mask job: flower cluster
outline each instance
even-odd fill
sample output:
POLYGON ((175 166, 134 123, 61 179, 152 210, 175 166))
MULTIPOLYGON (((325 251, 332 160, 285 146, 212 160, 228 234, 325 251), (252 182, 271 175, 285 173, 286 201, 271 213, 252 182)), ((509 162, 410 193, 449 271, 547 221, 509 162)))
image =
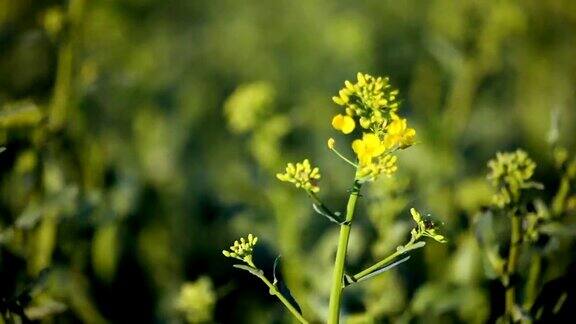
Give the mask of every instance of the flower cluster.
POLYGON ((301 162, 294 164, 292 163, 288 163, 286 168, 285 173, 279 173, 275 176, 280 180, 286 182, 290 182, 294 184, 297 188, 302 188, 308 192, 316 193, 320 191, 320 189, 316 183, 321 177, 318 167, 312 167, 308 159, 306 159, 301 162))
POLYGON ((346 115, 337 115, 334 119, 348 120, 348 125, 351 119, 354 126, 355 124, 352 118, 358 118, 358 121, 362 128, 375 131, 385 125, 386 119, 398 109, 399 105, 397 101, 398 89, 392 89, 388 78, 379 77, 375 78, 367 74, 357 73, 357 81, 354 85, 349 81, 345 81, 345 87, 339 91, 339 95, 332 98, 335 103, 345 107, 346 115))
POLYGON ((528 157, 527 153, 519 149, 515 152, 497 153, 496 158, 488 162, 489 171, 488 178, 492 184, 498 191, 493 197, 493 201, 498 207, 502 208, 519 200, 521 189, 536 187, 536 183, 528 181, 533 175, 536 164, 528 157))
POLYGON ((258 241, 258 237, 254 236, 253 234, 249 234, 247 238, 248 239, 240 238, 240 241, 236 240, 232 246, 230 247, 230 251, 224 249, 222 252, 224 256, 234 258, 242 261, 255 268, 252 259, 252 255, 254 247, 258 241))
POLYGON ((372 180, 380 174, 392 175, 396 170, 396 157, 389 154, 398 149, 404 149, 414 144, 416 133, 414 129, 408 127, 406 119, 400 118, 396 113, 399 106, 397 99, 398 89, 392 89, 388 78, 376 78, 366 74, 358 73, 355 85, 349 81, 345 81, 345 87, 339 91, 339 95, 332 98, 337 105, 345 106, 345 114, 338 114, 332 118, 332 126, 346 135, 354 131, 357 122, 364 131, 362 137, 353 141, 352 148, 356 154, 359 162, 357 176, 359 180, 364 181, 372 180))
POLYGON ((425 218, 415 209, 411 207, 410 212, 413 219, 417 224, 417 228, 412 229, 411 233, 412 237, 412 240, 416 241, 419 237, 426 236, 432 238, 438 242, 443 243, 448 242, 443 235, 437 233, 437 226, 431 219, 425 218))

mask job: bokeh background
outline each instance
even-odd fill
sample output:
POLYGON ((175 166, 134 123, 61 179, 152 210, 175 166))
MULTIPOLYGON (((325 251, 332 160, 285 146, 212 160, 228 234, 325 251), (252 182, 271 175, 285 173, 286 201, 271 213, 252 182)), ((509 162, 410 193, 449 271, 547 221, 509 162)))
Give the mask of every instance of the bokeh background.
MULTIPOLYGON (((235 268, 221 253, 234 239, 252 232, 261 238, 255 260, 269 275, 275 256, 282 254, 282 274, 308 319, 319 322, 325 319, 338 228, 314 213, 306 196, 274 178, 287 162, 308 158, 322 169, 321 196, 336 209, 343 208, 354 171, 327 151, 326 139, 333 136, 344 149, 347 141, 330 128, 330 119, 338 110, 330 98, 358 72, 388 76, 402 98, 401 112, 417 131, 419 144, 400 154, 398 175, 366 186, 352 235, 348 267, 358 270, 391 252, 406 239, 411 225, 408 209, 415 206, 442 221, 449 244, 431 243, 398 268, 347 292, 343 310, 349 323, 412 322, 493 322, 503 311, 502 285, 487 272, 473 225, 492 196, 486 178, 486 163, 496 152, 523 148, 538 163, 535 179, 547 187, 537 194, 545 204, 552 202, 563 174, 555 165, 553 146, 563 146, 573 158, 576 147, 576 2, 570 0, 536 1, 382 1, 278 0, 274 1, 80 0, 0 0, 0 145, 6 149, 0 155, 0 295, 4 312, 15 298, 26 302, 29 317, 50 322, 146 322, 290 323, 290 317, 257 279, 235 268)), ((542 284, 567 276, 574 261, 574 210, 566 210, 565 231, 543 250, 542 284)), ((569 186, 567 197, 576 206, 574 187, 569 186)))

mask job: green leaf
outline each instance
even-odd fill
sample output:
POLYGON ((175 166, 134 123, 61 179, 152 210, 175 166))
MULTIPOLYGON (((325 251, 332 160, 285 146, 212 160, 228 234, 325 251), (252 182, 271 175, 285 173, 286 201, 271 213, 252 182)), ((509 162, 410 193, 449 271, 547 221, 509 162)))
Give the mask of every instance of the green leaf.
POLYGON ((353 283, 365 281, 366 280, 381 274, 390 270, 405 262, 410 259, 410 256, 406 256, 406 257, 402 259, 392 263, 379 269, 374 271, 356 281, 353 277, 346 274, 344 278, 345 283, 344 281, 345 286, 347 286, 353 283))
POLYGON ((338 212, 333 212, 329 210, 329 209, 322 205, 312 204, 314 211, 330 220, 332 222, 341 225, 345 224, 348 222, 339 219, 341 214, 338 212))
POLYGON ((302 315, 302 311, 299 305, 291 293, 289 289, 285 283, 281 280, 279 270, 279 261, 281 256, 280 255, 275 258, 273 269, 273 276, 274 280, 273 285, 278 289, 279 293, 283 295, 298 312, 302 315))
POLYGON ((260 278, 264 276, 264 274, 262 270, 251 267, 246 265, 240 264, 234 264, 233 267, 247 271, 256 276, 260 278))
POLYGON ((406 257, 389 265, 383 267, 358 280, 358 282, 364 281, 368 279, 388 271, 394 268, 410 259, 410 255, 406 257))

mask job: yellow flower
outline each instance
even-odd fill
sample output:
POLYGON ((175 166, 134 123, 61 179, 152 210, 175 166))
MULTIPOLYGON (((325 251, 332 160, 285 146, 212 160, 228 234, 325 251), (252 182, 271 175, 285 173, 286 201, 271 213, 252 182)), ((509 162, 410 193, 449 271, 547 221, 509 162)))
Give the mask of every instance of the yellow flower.
POLYGON ((407 123, 406 119, 402 119, 396 116, 393 116, 392 122, 386 126, 386 134, 384 138, 384 145, 387 149, 398 148, 404 149, 414 144, 414 139, 417 132, 412 128, 407 127, 407 123))
POLYGON ((378 137, 378 136, 372 133, 364 133, 362 139, 358 139, 353 141, 352 146, 353 151, 355 152, 361 165, 367 165, 371 163, 373 158, 378 156, 384 153, 385 147, 378 137))
POLYGON ((223 250, 222 252, 225 257, 234 258, 245 262, 251 266, 255 267, 252 261, 252 255, 254 247, 258 241, 258 237, 254 236, 253 234, 249 234, 247 238, 240 238, 240 241, 236 240, 229 250, 223 250))
POLYGON ((364 182, 367 181, 372 181, 381 174, 384 174, 389 177, 397 171, 397 157, 393 155, 388 154, 379 156, 375 162, 371 162, 365 165, 361 165, 357 172, 356 178, 364 182))
POLYGON ((332 119, 332 126, 336 129, 342 131, 342 133, 347 134, 351 133, 354 129, 355 127, 355 123, 353 119, 349 116, 338 114, 332 119))
POLYGON ((327 142, 327 144, 328 148, 332 150, 333 149, 334 149, 335 144, 335 140, 333 138, 329 138, 327 142))
POLYGON ((529 181, 534 172, 536 165, 529 157, 525 151, 519 149, 515 152, 497 153, 496 157, 488 162, 489 171, 488 178, 497 191, 493 198, 493 202, 501 208, 512 203, 516 203, 520 199, 521 190, 531 188, 537 188, 541 185, 529 181))
POLYGON ((303 162, 294 164, 292 163, 288 163, 284 173, 278 173, 276 176, 280 181, 293 183, 297 188, 301 188, 309 192, 317 193, 321 190, 316 183, 321 177, 318 167, 312 168, 310 163, 308 159, 303 160, 303 162))

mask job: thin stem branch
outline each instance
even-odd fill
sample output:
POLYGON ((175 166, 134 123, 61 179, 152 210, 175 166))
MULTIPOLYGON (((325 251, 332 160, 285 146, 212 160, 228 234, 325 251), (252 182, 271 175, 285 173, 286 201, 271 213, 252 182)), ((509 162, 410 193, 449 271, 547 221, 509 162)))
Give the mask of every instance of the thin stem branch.
POLYGON ((262 281, 268 286, 270 293, 276 296, 284 305, 290 312, 300 323, 307 324, 309 323, 300 313, 285 297, 277 288, 277 287, 270 282, 265 276, 259 276, 262 281))
POLYGON ((342 296, 341 296, 344 285, 343 280, 347 249, 350 235, 351 227, 358 195, 362 184, 355 180, 348 200, 346 214, 346 222, 340 225, 340 233, 333 274, 333 278, 329 305, 328 324, 337 324, 339 320, 342 296))
POLYGON ((347 158, 343 155, 337 150, 334 148, 330 148, 330 150, 334 152, 336 155, 349 164, 356 168, 358 167, 358 165, 347 158))

